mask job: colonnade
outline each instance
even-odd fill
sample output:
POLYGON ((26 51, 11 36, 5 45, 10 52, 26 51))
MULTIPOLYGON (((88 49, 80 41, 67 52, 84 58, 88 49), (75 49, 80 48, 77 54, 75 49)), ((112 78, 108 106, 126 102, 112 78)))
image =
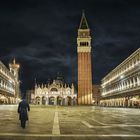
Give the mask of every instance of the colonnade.
POLYGON ((18 99, 14 97, 10 97, 2 95, 0 95, 0 104, 14 104, 18 103, 18 99))
POLYGON ((10 82, 11 81, 5 80, 0 77, 0 90, 2 90, 3 92, 3 90, 8 92, 14 95, 15 93, 15 86, 10 82))
POLYGON ((100 102, 100 106, 115 107, 140 107, 140 98, 136 99, 135 96, 133 97, 127 97, 117 98, 109 99, 101 100, 100 102))
POLYGON ((140 74, 136 73, 138 74, 132 75, 130 75, 132 76, 124 79, 120 79, 120 81, 119 82, 115 82, 109 86, 107 86, 107 87, 102 89, 102 95, 105 95, 110 93, 114 93, 118 92, 116 93, 121 92, 127 90, 128 90, 139 87, 140 85, 140 74))
POLYGON ((120 77, 127 72, 130 71, 138 66, 139 66, 140 62, 140 49, 138 49, 119 65, 106 76, 102 79, 102 85, 104 86, 106 85, 117 78, 120 77))
POLYGON ((32 102, 33 104, 40 105, 76 105, 77 104, 76 97, 72 97, 68 96, 64 98, 59 96, 52 96, 48 97, 42 96, 36 96, 34 100, 32 102))
POLYGON ((16 85, 15 80, 14 74, 13 76, 12 74, 6 66, 0 61, 0 93, 1 91, 0 96, 0 103, 11 104, 11 103, 15 103, 16 101, 15 102, 16 98, 12 96, 16 95, 15 94, 15 83, 16 85))

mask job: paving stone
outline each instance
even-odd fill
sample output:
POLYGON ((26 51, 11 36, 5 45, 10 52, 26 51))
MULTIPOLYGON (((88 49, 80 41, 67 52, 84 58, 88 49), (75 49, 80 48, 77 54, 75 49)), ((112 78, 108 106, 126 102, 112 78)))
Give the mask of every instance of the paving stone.
POLYGON ((0 140, 38 140, 113 140, 136 140, 140 139, 140 118, 139 120, 140 113, 140 109, 110 108, 104 108, 88 106, 63 107, 59 106, 58 107, 52 106, 31 106, 31 110, 29 113, 29 120, 25 129, 20 128, 20 123, 18 119, 17 106, 10 105, 8 106, 0 106, 0 140), (56 135, 52 133, 54 128, 58 132, 60 128, 60 135, 56 135))

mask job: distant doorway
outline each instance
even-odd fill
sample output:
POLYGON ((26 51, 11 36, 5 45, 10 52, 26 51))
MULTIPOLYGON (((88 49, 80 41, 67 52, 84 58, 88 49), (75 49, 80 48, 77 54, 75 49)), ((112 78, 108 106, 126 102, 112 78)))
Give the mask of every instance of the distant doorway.
POLYGON ((39 106, 40 102, 40 97, 36 97, 36 104, 38 104, 39 106))
POLYGON ((46 103, 46 97, 43 96, 42 99, 42 105, 45 105, 46 103))
POLYGON ((62 105, 62 97, 59 97, 58 95, 57 100, 57 105, 62 105))
POLYGON ((54 105, 55 99, 54 97, 50 97, 49 100, 49 105, 54 105))
POLYGON ((67 103, 69 106, 72 105, 72 99, 69 95, 67 98, 67 103))

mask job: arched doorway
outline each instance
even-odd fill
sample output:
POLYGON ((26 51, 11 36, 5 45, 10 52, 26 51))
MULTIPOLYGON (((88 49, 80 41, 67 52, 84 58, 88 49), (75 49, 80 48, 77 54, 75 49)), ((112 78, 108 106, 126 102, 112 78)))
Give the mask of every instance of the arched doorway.
POLYGON ((57 105, 62 105, 62 102, 63 98, 59 96, 57 98, 57 105))
POLYGON ((68 105, 72 105, 72 99, 69 95, 67 98, 67 103, 68 105))
POLYGON ((54 97, 50 97, 49 100, 49 105, 54 105, 55 99, 54 97))
POLYGON ((73 105, 76 105, 76 97, 73 97, 73 105))
POLYGON ((46 103, 46 97, 44 95, 42 98, 42 105, 45 105, 46 103))
POLYGON ((38 95, 36 98, 36 104, 39 104, 37 105, 41 104, 40 97, 38 95))

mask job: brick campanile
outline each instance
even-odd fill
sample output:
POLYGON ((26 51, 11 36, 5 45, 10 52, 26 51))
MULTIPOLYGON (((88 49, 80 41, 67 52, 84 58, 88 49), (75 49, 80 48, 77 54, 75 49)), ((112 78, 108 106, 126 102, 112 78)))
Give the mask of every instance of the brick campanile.
POLYGON ((88 26, 86 18, 84 13, 83 11, 80 25, 78 31, 77 44, 78 62, 78 104, 81 105, 91 105, 92 103, 92 70, 91 53, 91 41, 90 30, 88 26))

